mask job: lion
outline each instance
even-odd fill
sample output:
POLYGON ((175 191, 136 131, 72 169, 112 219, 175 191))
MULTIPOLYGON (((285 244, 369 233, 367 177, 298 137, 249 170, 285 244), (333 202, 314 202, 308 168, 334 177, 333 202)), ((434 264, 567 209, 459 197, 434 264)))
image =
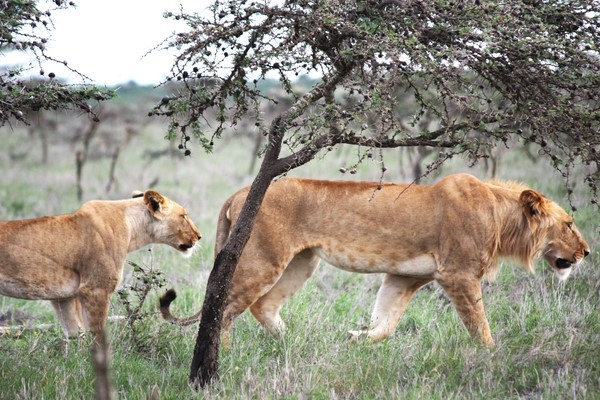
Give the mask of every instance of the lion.
MULTIPOLYGON (((500 257, 512 258, 532 272, 534 259, 544 257, 562 281, 568 277, 573 267, 589 254, 590 249, 568 214, 558 205, 541 194, 518 183, 496 181, 484 182, 468 174, 454 174, 430 185, 337 181, 286 178, 273 183, 266 193, 251 234, 234 273, 223 316, 222 329, 224 344, 229 342, 230 329, 235 318, 248 308, 261 325, 271 332, 283 332, 285 325, 279 314, 283 304, 290 299, 314 272, 321 260, 349 272, 385 274, 376 298, 369 328, 350 332, 354 339, 365 336, 371 341, 380 341, 390 336, 414 294, 429 282, 436 281, 446 292, 471 336, 490 347, 494 345, 483 304, 481 282, 484 275, 495 275, 500 257)), ((220 252, 240 214, 249 189, 245 188, 230 197, 223 206, 218 221, 215 254, 220 252)), ((177 294, 171 289, 161 298, 161 312, 166 320, 183 325, 198 321, 200 313, 187 319, 178 319, 171 314, 169 306, 177 294)))
POLYGON ((95 200, 84 203, 75 213, 31 219, 0 222, 0 295, 29 300, 50 300, 60 321, 66 338, 77 336, 79 332, 89 330, 97 337, 102 333, 108 314, 110 298, 122 279, 124 262, 127 254, 149 244, 156 243, 166 244, 185 254, 190 254, 201 235, 183 207, 154 190, 148 190, 142 194, 134 192, 134 198, 114 201, 95 200))

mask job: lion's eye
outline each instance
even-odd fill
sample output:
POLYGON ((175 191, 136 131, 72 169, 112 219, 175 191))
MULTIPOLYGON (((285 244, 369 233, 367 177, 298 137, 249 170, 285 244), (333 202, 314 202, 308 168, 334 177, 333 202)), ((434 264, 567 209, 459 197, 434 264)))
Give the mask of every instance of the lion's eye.
POLYGON ((573 225, 573 221, 570 221, 566 223, 568 228, 571 229, 572 229, 573 225))

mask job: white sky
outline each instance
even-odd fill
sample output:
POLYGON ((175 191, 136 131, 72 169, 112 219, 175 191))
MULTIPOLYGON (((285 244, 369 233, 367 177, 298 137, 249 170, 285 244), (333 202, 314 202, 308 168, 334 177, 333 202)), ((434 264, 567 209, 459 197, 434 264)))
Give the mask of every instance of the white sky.
MULTIPOLYGON (((181 5, 186 12, 208 12, 207 7, 213 2, 209 0, 174 0, 170 1, 150 0, 75 0, 77 7, 66 10, 55 11, 52 16, 55 27, 51 32, 47 48, 50 55, 59 60, 65 60, 72 67, 92 79, 94 84, 105 85, 115 85, 135 81, 139 84, 157 85, 169 74, 176 53, 158 49, 144 57, 147 52, 155 47, 174 32, 185 31, 185 23, 163 18, 164 11, 178 12, 181 5)), ((56 64, 44 65, 46 75, 53 71, 59 78, 71 83, 82 83, 81 78, 66 71, 56 64)), ((0 65, 32 62, 35 58, 15 52, 0 54, 0 65)), ((36 75, 40 72, 36 61, 30 73, 36 75)), ((46 7, 46 3, 40 0, 40 7, 46 7)))

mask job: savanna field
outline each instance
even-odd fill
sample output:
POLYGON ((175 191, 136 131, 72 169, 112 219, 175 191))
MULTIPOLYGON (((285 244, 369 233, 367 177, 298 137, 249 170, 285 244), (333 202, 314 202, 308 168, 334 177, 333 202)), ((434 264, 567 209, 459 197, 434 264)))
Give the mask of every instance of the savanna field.
MULTIPOLYGON (((165 246, 155 245, 130 254, 127 260, 147 271, 145 276, 127 264, 120 294, 113 295, 110 315, 127 317, 138 304, 144 277, 152 287, 135 319, 110 320, 107 326, 112 353, 111 376, 114 391, 120 399, 146 399, 153 390, 163 399, 201 398, 212 399, 369 399, 374 398, 485 399, 595 399, 600 398, 600 300, 599 235, 600 213, 586 201, 587 188, 579 171, 572 171, 573 204, 577 207, 574 220, 593 251, 564 284, 558 281, 545 261, 539 260, 532 276, 506 259, 495 281, 484 283, 484 301, 496 347, 490 351, 471 340, 449 300, 438 286, 430 284, 415 295, 391 338, 378 344, 349 343, 347 331, 367 326, 382 276, 346 273, 323 263, 304 287, 283 307, 282 316, 288 327, 284 338, 269 336, 248 312, 235 321, 232 349, 221 352, 220 381, 210 388, 196 393, 187 385, 197 326, 177 327, 162 321, 157 313, 158 298, 166 288, 175 288, 179 295, 172 308, 177 315, 191 315, 202 306, 205 287, 212 264, 216 219, 222 203, 236 190, 250 183, 257 167, 252 167, 255 144, 243 127, 218 141, 213 154, 205 154, 198 145, 191 145, 192 155, 184 158, 175 143, 165 141, 166 124, 129 103, 118 104, 91 135, 88 117, 55 112, 37 121, 31 129, 21 124, 1 128, 0 165, 0 220, 21 219, 72 212, 79 207, 75 156, 90 139, 79 185, 83 200, 128 198, 133 190, 154 188, 186 207, 203 236, 192 257, 185 258, 165 246), (46 130, 47 154, 43 151, 42 130, 46 130)), ((50 303, 0 297, 0 326, 5 327, 0 334, 0 399, 88 399, 94 397, 94 373, 91 362, 89 336, 66 343, 50 303)), ((522 152, 522 143, 499 151, 496 178, 520 181, 548 196, 570 211, 566 187, 560 175, 544 160, 536 160, 536 147, 522 152)), ((340 168, 351 170, 357 160, 356 149, 340 147, 289 174, 293 176, 330 179, 378 180, 382 171, 378 156, 364 161, 354 174, 340 172, 340 168)), ((386 181, 411 181, 416 155, 405 150, 385 151, 386 181)), ((483 179, 490 176, 491 167, 481 163, 470 169, 468 160, 455 159, 424 181, 432 182, 452 172, 469 172, 483 179)))

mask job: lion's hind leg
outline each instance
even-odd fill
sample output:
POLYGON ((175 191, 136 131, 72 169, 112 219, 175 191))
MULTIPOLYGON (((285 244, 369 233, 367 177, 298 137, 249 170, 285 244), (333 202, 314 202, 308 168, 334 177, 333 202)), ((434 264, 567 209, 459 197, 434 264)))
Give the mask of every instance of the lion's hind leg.
POLYGON ((50 301, 53 307, 61 324, 63 330, 67 338, 77 337, 81 332, 85 330, 83 319, 81 302, 77 296, 69 299, 57 300, 50 301))
POLYGON ((282 320, 279 313, 284 303, 292 297, 304 284, 310 277, 319 265, 320 258, 314 254, 310 248, 297 254, 288 265, 279 279, 271 289, 254 303, 250 308, 250 310, 259 323, 271 333, 283 333, 285 329, 285 324, 282 320))
MULTIPOLYGON (((252 247, 252 244, 248 244, 237 266, 228 295, 227 303, 224 312, 221 326, 222 330, 221 339, 223 346, 229 347, 231 342, 231 330, 234 320, 247 309, 251 307, 252 312, 259 322, 269 330, 277 330, 283 326, 278 313, 281 306, 286 298, 276 299, 274 293, 280 294, 289 293, 288 298, 294 293, 290 285, 293 280, 291 276, 283 280, 287 285, 283 283, 278 287, 282 288, 273 290, 286 272, 286 263, 279 264, 273 261, 281 257, 270 257, 271 253, 265 253, 265 244, 258 249, 252 247)), ((303 268, 299 266, 299 275, 294 277, 303 283, 308 278, 316 266, 311 269, 307 266, 303 268)), ((297 259, 311 258, 307 252, 305 256, 301 256, 297 259)), ((290 264, 305 265, 296 261, 290 264)), ((288 259, 296 260, 291 254, 288 259)))
POLYGON ((391 335, 395 329, 398 322, 416 291, 426 284, 433 280, 429 278, 415 278, 386 274, 377 295, 375 306, 373 311, 369 328, 365 330, 355 331, 350 331, 351 336, 351 340, 357 340, 366 334, 368 340, 375 342, 385 339, 391 335))

